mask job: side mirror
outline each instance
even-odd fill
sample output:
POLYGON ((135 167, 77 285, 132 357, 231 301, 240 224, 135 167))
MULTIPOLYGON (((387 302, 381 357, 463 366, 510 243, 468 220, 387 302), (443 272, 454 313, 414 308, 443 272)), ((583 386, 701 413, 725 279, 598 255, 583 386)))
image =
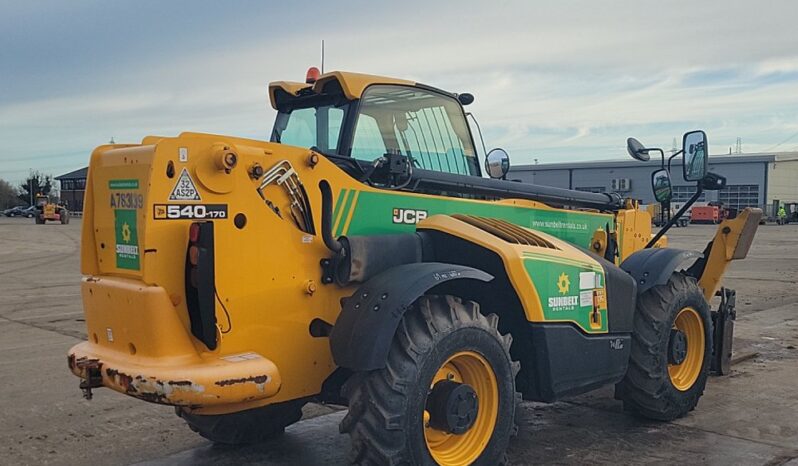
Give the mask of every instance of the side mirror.
POLYGON ((640 161, 646 162, 650 160, 650 156, 647 149, 637 139, 633 138, 627 138, 627 150, 630 155, 634 158, 640 161))
POLYGON ((708 170, 708 146, 705 131, 697 130, 683 134, 683 176, 686 181, 699 181, 703 179, 708 170))
POLYGON ((487 155, 485 161, 485 168, 487 173, 491 178, 498 179, 504 179, 504 178, 509 170, 510 166, 509 156, 505 150, 498 148, 491 150, 487 155))
POLYGON ((665 169, 662 169, 652 172, 652 187, 655 199, 658 203, 668 203, 672 198, 672 186, 669 172, 665 169))

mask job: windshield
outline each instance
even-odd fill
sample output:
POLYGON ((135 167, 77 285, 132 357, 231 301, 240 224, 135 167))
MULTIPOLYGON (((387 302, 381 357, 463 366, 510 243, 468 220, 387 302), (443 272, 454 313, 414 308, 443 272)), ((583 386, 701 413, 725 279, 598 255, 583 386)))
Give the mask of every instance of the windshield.
POLYGON ((373 160, 391 151, 410 157, 415 167, 431 170, 468 175, 478 175, 478 171, 474 148, 462 109, 455 99, 436 92, 411 87, 382 85, 369 87, 362 96, 350 156, 363 160, 373 160))

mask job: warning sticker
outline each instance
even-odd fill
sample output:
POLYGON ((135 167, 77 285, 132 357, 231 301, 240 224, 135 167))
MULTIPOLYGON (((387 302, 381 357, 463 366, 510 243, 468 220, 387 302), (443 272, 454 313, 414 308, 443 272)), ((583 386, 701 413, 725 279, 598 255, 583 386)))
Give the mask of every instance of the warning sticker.
POLYGON ((580 299, 580 307, 593 306, 594 302, 593 290, 587 290, 583 291, 580 291, 579 297, 580 299))
POLYGON ((183 168, 175 186, 170 195, 168 200, 187 201, 199 201, 201 199, 193 181, 190 176, 187 169, 183 168))

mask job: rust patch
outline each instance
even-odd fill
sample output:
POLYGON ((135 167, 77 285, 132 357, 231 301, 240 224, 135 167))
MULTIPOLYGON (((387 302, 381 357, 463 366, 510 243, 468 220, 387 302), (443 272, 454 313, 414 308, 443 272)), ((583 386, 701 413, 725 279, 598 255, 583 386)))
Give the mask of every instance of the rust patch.
POLYGON ((204 392, 204 387, 196 384, 189 380, 162 381, 152 377, 145 377, 141 375, 132 376, 124 373, 116 369, 108 368, 105 372, 107 376, 124 389, 125 393, 145 401, 161 404, 174 405, 178 406, 187 404, 178 402, 172 399, 175 392, 189 392, 200 393, 204 392))
POLYGON ((225 386, 248 383, 264 384, 269 381, 269 375, 259 375, 243 378, 231 379, 227 379, 215 382, 216 385, 221 386, 225 386))
POLYGON ((106 374, 109 378, 113 379, 120 385, 124 388, 126 392, 131 393, 136 392, 136 389, 133 383, 133 377, 117 370, 112 368, 106 369, 106 374))
POLYGON ((177 386, 190 386, 194 383, 188 380, 182 380, 180 381, 167 381, 166 383, 170 385, 177 386))

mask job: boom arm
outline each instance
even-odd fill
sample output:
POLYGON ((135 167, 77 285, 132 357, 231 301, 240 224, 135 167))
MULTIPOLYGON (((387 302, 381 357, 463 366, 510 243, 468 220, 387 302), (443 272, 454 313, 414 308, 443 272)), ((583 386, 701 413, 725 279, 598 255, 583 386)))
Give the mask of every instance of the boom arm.
POLYGON ((713 239, 707 246, 704 252, 704 257, 695 263, 689 270, 690 275, 698 278, 699 284, 704 293, 704 297, 709 301, 720 287, 721 278, 724 274, 729 263, 733 260, 745 258, 749 250, 762 215, 762 210, 755 208, 745 208, 736 218, 724 220, 719 226, 713 239))

